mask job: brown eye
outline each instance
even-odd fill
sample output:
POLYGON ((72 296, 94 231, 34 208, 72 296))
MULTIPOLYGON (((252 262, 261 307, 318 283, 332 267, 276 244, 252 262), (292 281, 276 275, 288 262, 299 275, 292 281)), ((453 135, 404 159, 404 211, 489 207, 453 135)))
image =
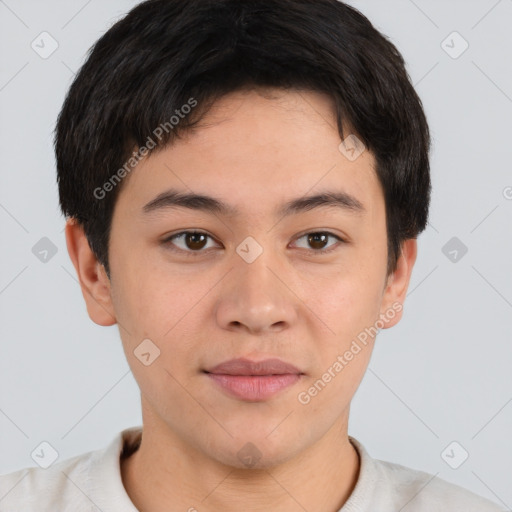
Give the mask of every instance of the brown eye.
POLYGON ((298 238, 296 243, 301 240, 305 240, 306 244, 301 247, 300 243, 298 246, 305 249, 309 249, 313 251, 313 253, 323 254, 331 251, 336 249, 339 244, 346 242, 341 238, 333 233, 327 232, 312 232, 298 238), (328 239, 334 239, 335 242, 338 241, 339 243, 330 243, 328 239))
POLYGON ((193 250, 198 250, 203 248, 206 244, 207 236, 202 233, 187 233, 184 240, 187 247, 193 250))
POLYGON ((167 246, 172 250, 188 253, 188 254, 207 252, 203 249, 212 247, 211 245, 207 247, 209 240, 213 240, 211 236, 203 232, 185 231, 176 234, 163 241, 163 244, 167 246))
POLYGON ((308 242, 312 248, 317 249, 323 249, 329 237, 330 236, 323 233, 314 233, 308 235, 308 242))

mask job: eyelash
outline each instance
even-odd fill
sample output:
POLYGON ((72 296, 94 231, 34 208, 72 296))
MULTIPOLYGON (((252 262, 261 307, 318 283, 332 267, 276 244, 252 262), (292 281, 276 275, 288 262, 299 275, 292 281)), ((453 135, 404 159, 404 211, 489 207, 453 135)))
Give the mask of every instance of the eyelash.
MULTIPOLYGON (((169 247, 169 249, 175 252, 183 253, 191 257, 196 257, 206 252, 206 250, 196 250, 198 251, 180 249, 173 246, 172 241, 173 240, 184 235, 191 234, 204 235, 213 240, 213 237, 206 233, 201 231, 192 230, 190 231, 183 231, 175 234, 163 240, 163 244, 169 247)), ((310 231, 298 237, 297 241, 309 235, 316 234, 327 235, 328 237, 332 237, 336 239, 341 243, 347 243, 343 238, 328 231, 310 231)), ((327 249, 318 249, 320 250, 310 249, 316 255, 323 255, 331 252, 339 247, 339 244, 335 244, 327 249)))

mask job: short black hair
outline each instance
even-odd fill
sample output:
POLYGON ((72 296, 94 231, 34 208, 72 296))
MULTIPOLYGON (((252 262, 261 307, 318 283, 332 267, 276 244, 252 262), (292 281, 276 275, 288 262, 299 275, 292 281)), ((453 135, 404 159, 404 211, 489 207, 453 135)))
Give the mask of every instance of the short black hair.
POLYGON ((337 128, 343 141, 347 126, 375 156, 377 175, 385 197, 388 246, 387 274, 395 271, 403 240, 417 237, 427 225, 431 188, 429 163, 430 135, 423 107, 406 70, 404 60, 397 48, 356 9, 336 0, 148 0, 139 4, 107 31, 93 46, 69 90, 58 118, 55 131, 55 146, 60 206, 65 217, 73 217, 83 228, 91 249, 110 277, 108 254, 109 238, 115 202, 123 183, 121 179, 138 162, 133 149, 146 148, 147 154, 166 147, 182 133, 193 128, 215 101, 228 93, 247 88, 266 87, 324 92, 331 97, 336 110, 337 128), (186 116, 186 105, 196 107, 186 116), (161 130, 155 138, 156 127, 165 127, 161 130))

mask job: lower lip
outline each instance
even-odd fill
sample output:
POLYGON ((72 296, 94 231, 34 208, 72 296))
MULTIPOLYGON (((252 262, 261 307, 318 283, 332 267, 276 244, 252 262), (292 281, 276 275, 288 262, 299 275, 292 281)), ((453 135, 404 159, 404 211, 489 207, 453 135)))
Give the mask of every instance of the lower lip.
POLYGON ((284 389, 296 383, 300 378, 300 374, 288 374, 260 376, 245 376, 207 373, 207 375, 226 391, 230 395, 243 400, 250 401, 263 401, 275 395, 284 389))

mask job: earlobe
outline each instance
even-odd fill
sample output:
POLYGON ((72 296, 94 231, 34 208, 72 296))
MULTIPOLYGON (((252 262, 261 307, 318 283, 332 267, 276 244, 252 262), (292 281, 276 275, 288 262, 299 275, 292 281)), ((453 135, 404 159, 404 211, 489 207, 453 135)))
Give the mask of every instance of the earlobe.
POLYGON ((408 288, 413 267, 415 263, 417 255, 417 239, 407 239, 402 244, 401 253, 398 259, 395 272, 391 275, 388 278, 381 305, 380 316, 385 325, 384 328, 389 328, 397 324, 400 320, 402 316, 403 306, 408 288))
POLYGON ((91 249, 82 227, 74 218, 67 220, 65 230, 67 249, 76 271, 89 316, 97 324, 103 326, 110 326, 115 324, 116 320, 111 297, 110 282, 102 264, 100 264, 91 249))

